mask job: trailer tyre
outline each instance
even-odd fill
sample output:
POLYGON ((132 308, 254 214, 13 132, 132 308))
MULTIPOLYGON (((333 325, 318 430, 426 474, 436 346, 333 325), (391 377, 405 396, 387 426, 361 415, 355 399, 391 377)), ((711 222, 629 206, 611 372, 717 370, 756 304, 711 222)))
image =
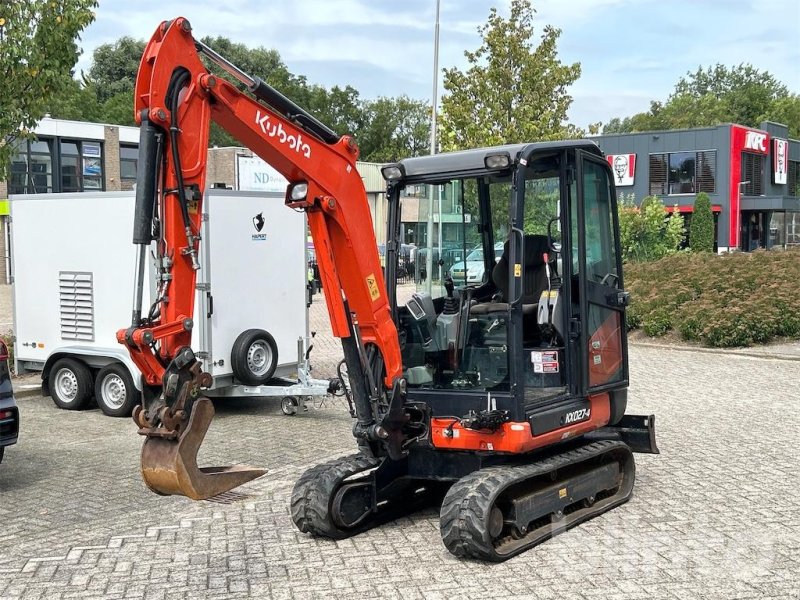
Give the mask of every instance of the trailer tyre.
POLYGON ((93 388, 91 372, 85 364, 77 360, 69 358, 62 358, 55 362, 50 371, 48 380, 50 395, 56 405, 60 408, 70 410, 81 410, 86 406, 92 395, 93 388))
POLYGON ((99 407, 105 415, 113 417, 129 417, 137 401, 137 392, 128 369, 122 363, 112 363, 102 368, 97 375, 95 382, 95 398, 99 407))
POLYGON ((239 335, 233 345, 231 353, 231 367, 236 379, 247 385, 262 385, 271 379, 278 365, 278 355, 277 346, 273 337, 266 331, 259 329, 249 329, 239 335))

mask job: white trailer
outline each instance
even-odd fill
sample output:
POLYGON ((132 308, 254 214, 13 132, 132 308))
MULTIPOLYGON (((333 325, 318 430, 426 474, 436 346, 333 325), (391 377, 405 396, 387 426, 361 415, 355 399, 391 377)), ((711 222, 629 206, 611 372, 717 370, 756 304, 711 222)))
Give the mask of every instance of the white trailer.
MULTIPOLYGON (((130 241, 134 209, 134 192, 83 193, 11 196, 11 267, 14 308, 15 364, 18 373, 42 372, 43 388, 61 408, 80 409, 95 395, 98 406, 109 416, 127 416, 138 401, 143 379, 124 347, 116 341, 116 331, 130 325, 134 289, 135 247, 130 241)), ((192 347, 214 380, 208 396, 281 396, 284 413, 293 414, 306 397, 326 395, 330 382, 311 379, 305 350, 308 346, 307 278, 304 216, 283 207, 283 195, 211 189, 205 196, 192 347)), ((154 297, 155 267, 148 265, 150 276, 146 278, 145 311, 154 297)))

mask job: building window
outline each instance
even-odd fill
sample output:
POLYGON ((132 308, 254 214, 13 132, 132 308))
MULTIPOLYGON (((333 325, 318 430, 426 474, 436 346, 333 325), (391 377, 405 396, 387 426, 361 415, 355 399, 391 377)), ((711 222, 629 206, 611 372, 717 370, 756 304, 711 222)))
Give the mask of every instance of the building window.
POLYGON ((764 156, 743 151, 741 163, 741 182, 749 182, 741 186, 743 195, 754 196, 759 196, 764 194, 764 188, 763 184, 764 174, 764 156))
POLYGON ((132 184, 136 180, 138 163, 138 147, 134 145, 121 145, 119 150, 120 154, 120 176, 123 181, 128 181, 132 184))
POLYGON ((81 149, 82 159, 83 185, 84 191, 89 190, 103 190, 103 184, 102 148, 100 143, 81 142, 81 149))
POLYGON ((796 246, 800 245, 800 212, 787 212, 785 217, 786 227, 786 246, 796 246))
POLYGON ((768 248, 782 248, 786 246, 786 222, 785 224, 786 213, 784 212, 775 211, 771 214, 769 226, 769 231, 768 248))
POLYGON ((650 195, 666 195, 667 191, 667 177, 668 169, 667 154, 651 154, 649 158, 649 175, 650 179, 649 192, 650 195))
POLYGON ((650 154, 649 159, 649 195, 670 195, 695 194, 700 192, 715 193, 716 169, 716 150, 697 151, 650 154))
POLYGON ((17 151, 12 157, 8 190, 10 194, 43 193, 53 192, 53 173, 52 140, 40 140, 30 141, 25 140, 17 142, 17 151))
POLYGON ((696 164, 694 152, 678 152, 669 154, 669 184, 668 189, 670 195, 685 194, 691 194, 695 193, 695 176, 696 164))
POLYGON ((61 192, 76 192, 81 190, 80 175, 80 158, 78 144, 74 142, 61 142, 60 146, 61 174, 61 192))
POLYGON ((704 192, 710 194, 716 193, 715 183, 716 181, 716 150, 707 150, 705 151, 700 151, 696 153, 696 171, 697 193, 704 192))
POLYGON ((792 161, 790 160, 788 165, 787 182, 787 193, 789 196, 800 197, 800 161, 792 161))
POLYGON ((64 140, 60 141, 61 192, 101 191, 103 186, 102 144, 98 142, 94 142, 71 140, 64 140))

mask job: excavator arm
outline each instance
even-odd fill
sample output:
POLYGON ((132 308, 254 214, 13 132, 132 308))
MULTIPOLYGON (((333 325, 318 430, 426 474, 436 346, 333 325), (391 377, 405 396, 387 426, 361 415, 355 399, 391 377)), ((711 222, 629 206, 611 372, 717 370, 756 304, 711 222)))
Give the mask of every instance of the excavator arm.
POLYGON ((397 423, 397 409, 404 391, 398 334, 391 313, 364 186, 355 166, 359 150, 351 136, 339 136, 259 78, 251 77, 193 38, 190 24, 184 17, 162 23, 147 45, 141 61, 135 89, 135 115, 141 129, 133 243, 138 246, 134 301, 131 326, 118 332, 117 340, 127 346, 147 385, 142 404, 133 413, 145 441, 142 453, 142 471, 146 482, 155 492, 205 498, 221 493, 265 472, 247 467, 197 468, 196 453, 213 416, 213 405, 200 391, 212 383, 190 349, 207 159, 210 126, 212 120, 280 172, 289 182, 284 204, 307 213, 334 335, 341 338, 350 378, 357 421, 353 433, 368 453, 398 455, 398 440, 388 423, 397 423), (145 312, 142 305, 145 262, 155 243, 159 287, 155 303, 145 312), (234 77, 247 92, 210 72, 201 59, 201 55, 234 77), (394 406, 393 420, 379 406, 394 406))

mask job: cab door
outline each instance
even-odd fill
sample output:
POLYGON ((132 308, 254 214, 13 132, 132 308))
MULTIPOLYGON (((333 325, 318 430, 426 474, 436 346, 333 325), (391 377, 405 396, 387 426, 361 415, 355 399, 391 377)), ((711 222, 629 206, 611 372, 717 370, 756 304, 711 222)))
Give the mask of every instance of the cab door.
POLYGON ((579 150, 577 158, 578 201, 577 220, 577 224, 578 256, 573 265, 578 271, 580 313, 582 324, 580 331, 581 349, 582 393, 586 395, 627 386, 628 378, 627 341, 625 325, 625 309, 629 296, 624 292, 617 220, 616 197, 609 165, 600 157, 579 150))

